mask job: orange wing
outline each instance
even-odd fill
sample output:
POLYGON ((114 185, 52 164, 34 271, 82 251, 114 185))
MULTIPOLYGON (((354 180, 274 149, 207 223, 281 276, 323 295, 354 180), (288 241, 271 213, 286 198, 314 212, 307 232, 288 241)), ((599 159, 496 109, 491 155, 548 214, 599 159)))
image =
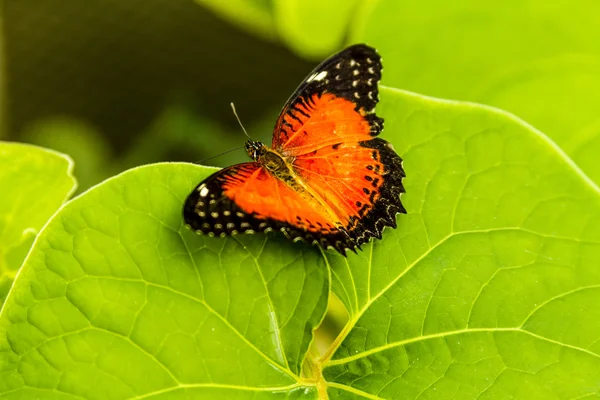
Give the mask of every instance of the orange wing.
POLYGON ((373 113, 378 100, 378 83, 381 77, 382 68, 379 56, 375 50, 365 45, 354 45, 325 61, 311 73, 288 100, 275 126, 272 147, 284 156, 296 156, 314 151, 322 147, 347 142, 354 142, 370 140, 382 130, 384 121, 373 113))
POLYGON ((342 253, 350 239, 344 230, 340 230, 342 223, 332 213, 304 191, 294 190, 280 180, 274 177, 258 163, 251 162, 232 166, 216 172, 197 186, 187 199, 184 208, 184 219, 191 228, 213 236, 218 235, 222 236, 239 233, 267 232, 273 230, 279 230, 292 239, 302 239, 310 243, 316 242, 325 248, 332 246, 342 253))
POLYGON ((400 212, 406 212, 399 199, 400 193, 405 192, 401 181, 404 176, 400 158, 389 143, 381 139, 371 139, 370 141, 345 143, 321 148, 315 152, 297 157, 293 165, 300 179, 323 198, 329 208, 333 210, 342 223, 345 229, 358 246, 374 237, 381 238, 381 232, 385 226, 396 227, 395 215, 400 212))
POLYGON ((327 207, 332 209, 355 245, 359 245, 374 237, 380 238, 384 226, 396 227, 395 216, 397 212, 406 212, 398 197, 404 190, 402 183, 404 175, 401 158, 395 153, 391 145, 384 140, 375 138, 383 128, 383 119, 376 116, 374 110, 378 100, 378 85, 382 70, 381 59, 374 49, 364 45, 355 45, 332 57, 316 68, 300 86, 286 104, 275 128, 273 147, 283 155, 293 158, 293 165, 299 179, 326 202, 327 207))

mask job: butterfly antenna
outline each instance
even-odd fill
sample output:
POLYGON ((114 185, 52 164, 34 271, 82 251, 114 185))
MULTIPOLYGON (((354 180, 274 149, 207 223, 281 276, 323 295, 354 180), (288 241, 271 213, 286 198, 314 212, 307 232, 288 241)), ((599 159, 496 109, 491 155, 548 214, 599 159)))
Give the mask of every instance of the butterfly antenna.
POLYGON ((244 148, 244 145, 237 147, 228 150, 221 153, 195 162, 195 164, 201 164, 207 161, 221 156, 240 149, 244 148))
POLYGON ((252 139, 248 134, 243 125, 237 113, 233 102, 230 103, 230 104, 234 114, 238 122, 246 136, 247 136, 251 141, 252 139))

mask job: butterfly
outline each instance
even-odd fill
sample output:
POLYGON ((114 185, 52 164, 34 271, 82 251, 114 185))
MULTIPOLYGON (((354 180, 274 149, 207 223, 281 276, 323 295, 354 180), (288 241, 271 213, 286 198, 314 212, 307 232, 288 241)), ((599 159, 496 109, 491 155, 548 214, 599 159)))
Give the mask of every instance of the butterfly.
POLYGON ((345 256, 347 249, 354 251, 373 237, 381 239, 384 226, 396 228, 396 213, 407 213, 400 200, 400 194, 404 192, 402 160, 388 142, 376 136, 382 131, 384 120, 375 114, 382 69, 381 59, 375 49, 364 44, 358 44, 349 47, 325 60, 312 71, 287 101, 276 122, 270 148, 260 142, 249 140, 244 147, 253 161, 230 166, 213 174, 200 183, 190 194, 184 204, 183 214, 186 224, 198 233, 222 236, 278 230, 293 241, 303 240, 327 248, 333 248, 345 256))

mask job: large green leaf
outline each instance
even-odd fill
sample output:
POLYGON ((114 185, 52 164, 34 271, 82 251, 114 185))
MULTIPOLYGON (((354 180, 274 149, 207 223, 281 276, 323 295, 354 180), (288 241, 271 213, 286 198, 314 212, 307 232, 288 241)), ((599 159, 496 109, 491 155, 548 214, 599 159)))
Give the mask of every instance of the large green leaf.
POLYGON ((386 135, 391 137, 405 160, 407 194, 403 197, 409 215, 400 217, 398 230, 386 230, 384 241, 371 242, 358 257, 329 256, 333 271, 333 289, 351 312, 350 322, 323 360, 324 378, 330 382, 330 398, 355 398, 352 393, 364 393, 357 398, 414 399, 488 399, 492 398, 547 399, 586 398, 600 395, 600 326, 597 309, 600 297, 600 190, 554 145, 539 132, 503 112, 469 104, 429 99, 391 89, 384 89, 380 111, 386 119, 386 135))
POLYGON ((0 307, 4 301, 13 280, 31 246, 36 234, 51 216, 70 195, 77 186, 72 173, 73 164, 69 158, 59 153, 38 147, 16 143, 0 142, 0 307))
POLYGON ((294 398, 317 391, 313 383, 303 384, 302 364, 314 331, 324 315, 329 289, 328 269, 322 256, 313 246, 294 245, 277 235, 266 238, 263 234, 225 239, 198 236, 185 227, 182 220, 182 203, 196 183, 215 170, 188 164, 159 164, 128 171, 99 185, 70 202, 45 226, 21 271, 0 318, 0 392, 3 398, 23 399, 37 396, 50 399, 79 397, 91 399, 158 398, 263 398, 276 391, 283 398, 294 398))
POLYGON ((186 164, 161 164, 131 170, 106 182, 70 202, 46 225, 20 274, 0 318, 0 393, 6 398, 81 398, 92 399, 159 398, 322 398, 339 399, 494 398, 553 399, 592 398, 600 394, 600 326, 596 311, 600 295, 600 190, 543 134, 504 112, 475 105, 431 99, 384 87, 379 111, 386 119, 385 136, 405 159, 407 193, 403 198, 409 213, 398 217, 399 226, 346 259, 329 251, 326 259, 312 246, 290 243, 277 235, 212 238, 197 236, 182 226, 181 205, 189 190, 212 170, 186 164), (323 316, 328 290, 328 270, 332 275, 332 288, 349 310, 351 320, 324 357, 305 356, 313 331, 323 316))
POLYGON ((382 54, 385 68, 384 82, 388 85, 438 97, 472 101, 492 105, 514 113, 547 134, 563 148, 591 178, 600 183, 600 165, 593 155, 600 153, 600 135, 598 110, 600 105, 600 26, 597 22, 600 11, 600 3, 594 0, 568 1, 511 0, 498 2, 467 0, 459 4, 437 0, 428 0, 417 2, 402 0, 370 1, 360 14, 360 22, 353 25, 352 41, 365 41, 377 47, 382 54))

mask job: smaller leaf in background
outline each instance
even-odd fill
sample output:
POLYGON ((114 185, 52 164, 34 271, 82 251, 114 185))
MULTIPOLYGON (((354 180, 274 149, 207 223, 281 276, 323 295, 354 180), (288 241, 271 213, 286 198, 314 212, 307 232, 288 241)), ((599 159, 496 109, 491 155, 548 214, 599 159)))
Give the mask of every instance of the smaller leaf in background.
POLYGON ((0 305, 3 303, 12 283, 14 277, 22 263, 31 245, 36 234, 50 217, 75 190, 76 182, 72 174, 73 162, 66 156, 53 151, 29 145, 14 143, 0 142, 0 221, 0 305))
POLYGON ((37 121, 29 125, 22 133, 23 140, 70 155, 75 164, 74 172, 78 182, 78 191, 80 192, 100 182, 115 172, 110 160, 111 156, 111 150, 100 133, 91 126, 79 120, 66 117, 55 117, 37 121))
POLYGON ((200 4, 212 10, 224 19, 228 20, 246 30, 267 40, 274 40, 276 37, 275 25, 272 10, 272 4, 273 0, 229 0, 225 1, 219 0, 195 0, 200 4))
POLYGON ((329 288, 328 268, 322 254, 310 244, 294 244, 279 235, 243 235, 227 238, 215 238, 197 235, 183 225, 182 209, 185 198, 197 183, 216 170, 190 164, 168 163, 135 168, 100 184, 68 203, 44 228, 20 273, 0 318, 0 398, 52 398, 60 393, 94 399, 160 397, 173 399, 196 398, 258 399, 263 398, 316 398, 316 384, 303 379, 302 365, 316 329, 326 311, 329 288))
POLYGON ((278 32, 283 42, 301 56, 310 59, 320 59, 333 53, 342 46, 352 20, 353 14, 356 10, 359 3, 359 0, 274 0, 275 20, 278 32))

